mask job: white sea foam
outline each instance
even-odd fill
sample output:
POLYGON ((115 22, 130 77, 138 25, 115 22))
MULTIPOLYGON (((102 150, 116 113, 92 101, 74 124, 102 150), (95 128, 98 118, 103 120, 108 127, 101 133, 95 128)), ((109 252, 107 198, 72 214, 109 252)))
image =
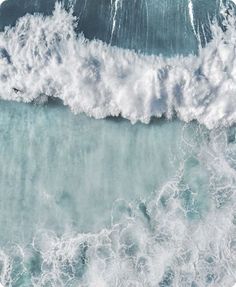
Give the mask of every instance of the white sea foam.
POLYGON ((188 3, 188 7, 190 20, 193 31, 196 37, 198 38, 198 35, 195 28, 194 17, 194 12, 192 0, 189 0, 188 3))
MULTIPOLYGON (((173 177, 147 199, 141 202, 129 203, 124 200, 118 200, 114 203, 111 214, 111 227, 96 233, 70 233, 59 236, 52 231, 40 230, 34 236, 32 243, 24 247, 12 246, 0 253, 0 280, 5 285, 13 286, 13 282, 22 282, 24 277, 29 286, 85 286, 90 287, 105 286, 136 287, 157 286, 164 287, 171 286, 191 287, 200 286, 229 287, 233 286, 236 276, 236 232, 235 195, 236 179, 234 158, 236 157, 235 141, 228 143, 226 130, 214 130, 209 133, 209 138, 205 137, 199 148, 197 142, 203 131, 200 127, 192 138, 183 129, 183 136, 197 158, 191 159, 185 149, 186 159, 173 177), (203 198, 196 192, 196 186, 200 187, 203 198), (186 183, 186 173, 192 177, 186 183), (33 269, 28 267, 35 263, 33 269), (206 174, 210 177, 208 181, 206 174)), ((235 129, 232 134, 235 138, 235 129)))
POLYGON ((232 16, 229 20, 227 32, 223 32, 216 24, 212 24, 213 40, 204 48, 199 51, 199 55, 190 55, 186 57, 178 56, 170 58, 165 58, 161 56, 145 56, 132 51, 110 46, 98 40, 88 41, 81 34, 77 37, 73 29, 75 19, 57 4, 53 16, 48 17, 27 15, 19 20, 16 26, 8 29, 0 34, 0 95, 2 99, 30 102, 37 99, 43 100, 50 96, 58 97, 76 113, 83 112, 96 118, 102 118, 110 115, 115 116, 121 115, 133 122, 140 121, 148 123, 152 117, 159 117, 163 115, 170 119, 176 113, 180 119, 187 121, 196 120, 210 128, 222 125, 230 125, 236 121, 236 59, 235 55, 236 43, 235 20, 232 16))

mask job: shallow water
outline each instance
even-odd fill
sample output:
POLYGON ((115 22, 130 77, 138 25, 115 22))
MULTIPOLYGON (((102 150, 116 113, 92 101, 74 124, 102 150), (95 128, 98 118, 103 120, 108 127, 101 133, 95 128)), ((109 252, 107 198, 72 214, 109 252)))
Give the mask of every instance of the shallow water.
POLYGON ((110 226, 110 213, 115 200, 124 199, 128 201, 137 200, 148 197, 158 188, 169 179, 174 176, 185 156, 183 151, 184 145, 182 137, 183 124, 178 121, 173 122, 155 121, 149 125, 140 124, 132 125, 127 121, 120 118, 112 118, 99 121, 90 119, 83 115, 74 115, 60 103, 54 102, 44 106, 20 104, 2 101, 0 106, 1 150, 0 161, 1 171, 0 176, 1 186, 2 218, 3 234, 0 240, 4 241, 27 238, 39 228, 50 228, 60 233, 68 229, 86 231, 100 230, 101 228, 110 226))
POLYGON ((234 269, 235 203, 235 169, 234 159, 236 155, 235 129, 209 131, 195 123, 185 124, 178 121, 154 120, 150 125, 140 124, 133 125, 121 118, 110 118, 103 120, 95 120, 82 115, 74 115, 59 102, 54 100, 44 106, 32 104, 24 104, 2 101, 0 107, 0 139, 1 143, 0 160, 0 175, 1 187, 0 196, 1 256, 1 282, 7 286, 98 286, 117 286, 153 286, 157 283, 161 286, 213 286, 230 286, 233 281, 230 274, 234 269))

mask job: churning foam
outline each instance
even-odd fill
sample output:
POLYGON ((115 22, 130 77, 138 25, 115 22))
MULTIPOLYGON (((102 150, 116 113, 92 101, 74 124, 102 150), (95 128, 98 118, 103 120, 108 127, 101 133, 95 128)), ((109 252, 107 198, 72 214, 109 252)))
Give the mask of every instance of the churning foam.
POLYGON ((52 231, 38 230, 31 243, 23 246, 13 245, 0 250, 0 279, 4 286, 23 286, 19 284, 25 281, 25 286, 39 287, 44 286, 63 287, 67 286, 106 287, 158 287, 204 287, 208 286, 221 287, 232 287, 236 277, 236 179, 236 129, 232 129, 229 142, 226 129, 219 129, 208 132, 208 137, 203 136, 204 129, 200 126, 194 135, 189 134, 183 129, 183 138, 190 147, 182 149, 186 159, 176 171, 176 175, 143 201, 129 203, 124 200, 118 200, 114 202, 111 213, 111 226, 96 233, 66 233, 59 236, 52 231), (196 185, 200 188, 203 198, 199 198, 196 185), (192 177, 190 182, 186 177, 186 171, 192 177), (207 173, 210 181, 204 179, 207 173), (188 149, 192 151, 190 159, 188 149), (204 137, 198 144, 199 137, 204 137))
POLYGON ((74 31, 75 18, 57 5, 52 16, 45 17, 38 15, 27 15, 19 20, 16 26, 12 28, 8 28, 0 34, 0 95, 2 99, 30 102, 35 100, 44 101, 49 96, 58 97, 76 113, 84 112, 90 116, 97 118, 103 118, 110 115, 115 116, 121 115, 133 122, 140 121, 148 123, 152 117, 160 117, 164 115, 170 119, 175 113, 181 119, 187 122, 196 120, 210 128, 225 125, 230 125, 236 121, 236 59, 235 55, 236 43, 235 18, 228 19, 228 30, 224 33, 217 24, 212 24, 213 40, 204 48, 199 50, 199 55, 179 56, 168 58, 160 56, 145 56, 132 51, 110 46, 98 40, 88 41, 81 35, 77 36, 74 31))

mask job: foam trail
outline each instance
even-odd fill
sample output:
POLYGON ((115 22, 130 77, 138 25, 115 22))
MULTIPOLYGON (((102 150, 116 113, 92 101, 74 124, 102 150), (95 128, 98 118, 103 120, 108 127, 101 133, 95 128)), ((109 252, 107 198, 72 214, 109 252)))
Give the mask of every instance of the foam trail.
POLYGON ((148 123, 152 117, 160 117, 164 115, 169 119, 176 113, 179 118, 187 122, 196 120, 210 128, 225 125, 230 125, 236 122, 236 104, 234 98, 236 91, 236 64, 235 51, 236 45, 234 40, 236 37, 235 18, 231 17, 228 24, 228 30, 224 33, 216 24, 212 24, 213 40, 204 48, 200 50, 198 56, 190 55, 186 57, 178 56, 171 58, 164 58, 160 56, 145 56, 131 51, 109 46, 99 41, 88 41, 81 34, 77 37, 73 29, 75 18, 63 10, 59 4, 51 17, 33 16, 28 15, 20 19, 14 28, 9 28, 4 32, 0 34, 0 55, 1 59, 0 72, 0 98, 28 102, 36 100, 44 100, 49 96, 58 97, 76 113, 84 112, 89 115, 98 118, 121 115, 133 122, 140 121, 148 123))
POLYGON ((116 20, 117 16, 117 13, 120 6, 122 6, 122 0, 111 0, 111 6, 112 12, 111 10, 112 18, 112 27, 111 36, 110 43, 112 43, 113 37, 116 27, 117 23, 116 25, 117 19, 116 20))
POLYGON ((189 14, 191 25, 195 35, 197 38, 197 39, 199 38, 197 33, 196 32, 194 21, 194 13, 192 0, 189 0, 188 4, 189 14))
POLYGON ((0 0, 0 5, 4 2, 6 1, 4 0, 0 0))

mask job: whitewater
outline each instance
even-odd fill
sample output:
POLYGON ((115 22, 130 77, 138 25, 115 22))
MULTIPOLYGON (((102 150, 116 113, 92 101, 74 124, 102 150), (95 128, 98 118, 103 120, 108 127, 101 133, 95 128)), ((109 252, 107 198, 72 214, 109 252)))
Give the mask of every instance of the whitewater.
POLYGON ((198 55, 178 56, 167 58, 160 56, 146 56, 132 51, 110 46, 98 40, 87 41, 82 35, 77 36, 74 30, 76 19, 57 4, 52 16, 44 17, 40 15, 28 15, 20 19, 14 28, 8 28, 0 34, 0 76, 1 85, 0 98, 7 100, 13 100, 26 102, 39 101, 44 101, 49 97, 58 97, 75 113, 83 112, 98 119, 110 116, 121 116, 129 120, 133 123, 140 121, 146 123, 150 122, 151 118, 164 116, 169 119, 176 115, 182 120, 188 122, 195 120, 209 128, 232 125, 236 120, 234 95, 236 91, 235 32, 235 20, 233 16, 228 18, 227 29, 224 33, 217 23, 211 25, 213 40, 204 47, 200 49, 198 55))
POLYGON ((97 7, 93 1, 65 1, 64 5, 57 2, 51 13, 46 5, 54 1, 21 2, 22 14, 17 16, 15 24, 11 17, 19 7, 17 1, 0 1, 0 251, 0 285, 12 287, 222 287, 232 287, 236 282, 236 46, 236 22, 234 1, 219 1, 219 15, 204 14, 205 4, 194 0, 178 1, 178 13, 170 14, 176 22, 155 26, 156 13, 167 15, 175 4, 170 1, 126 1, 122 0, 100 1, 97 7), (185 31, 184 37, 177 28, 173 36, 166 27, 177 24, 185 31), (104 18, 109 22, 109 33, 99 32, 98 26, 104 28, 104 18), (97 10, 101 17, 93 23, 91 17, 97 10), (32 13, 31 4, 44 13, 32 13), (132 26, 128 20, 143 19, 132 26), (152 27, 158 32, 155 41, 152 27), (156 53, 158 47, 167 54, 156 53), (186 24, 179 21, 184 14, 186 24), (146 37, 138 39, 142 31, 146 37), (182 36, 189 40, 183 43, 182 36), (129 36, 124 42, 124 34, 129 36))

